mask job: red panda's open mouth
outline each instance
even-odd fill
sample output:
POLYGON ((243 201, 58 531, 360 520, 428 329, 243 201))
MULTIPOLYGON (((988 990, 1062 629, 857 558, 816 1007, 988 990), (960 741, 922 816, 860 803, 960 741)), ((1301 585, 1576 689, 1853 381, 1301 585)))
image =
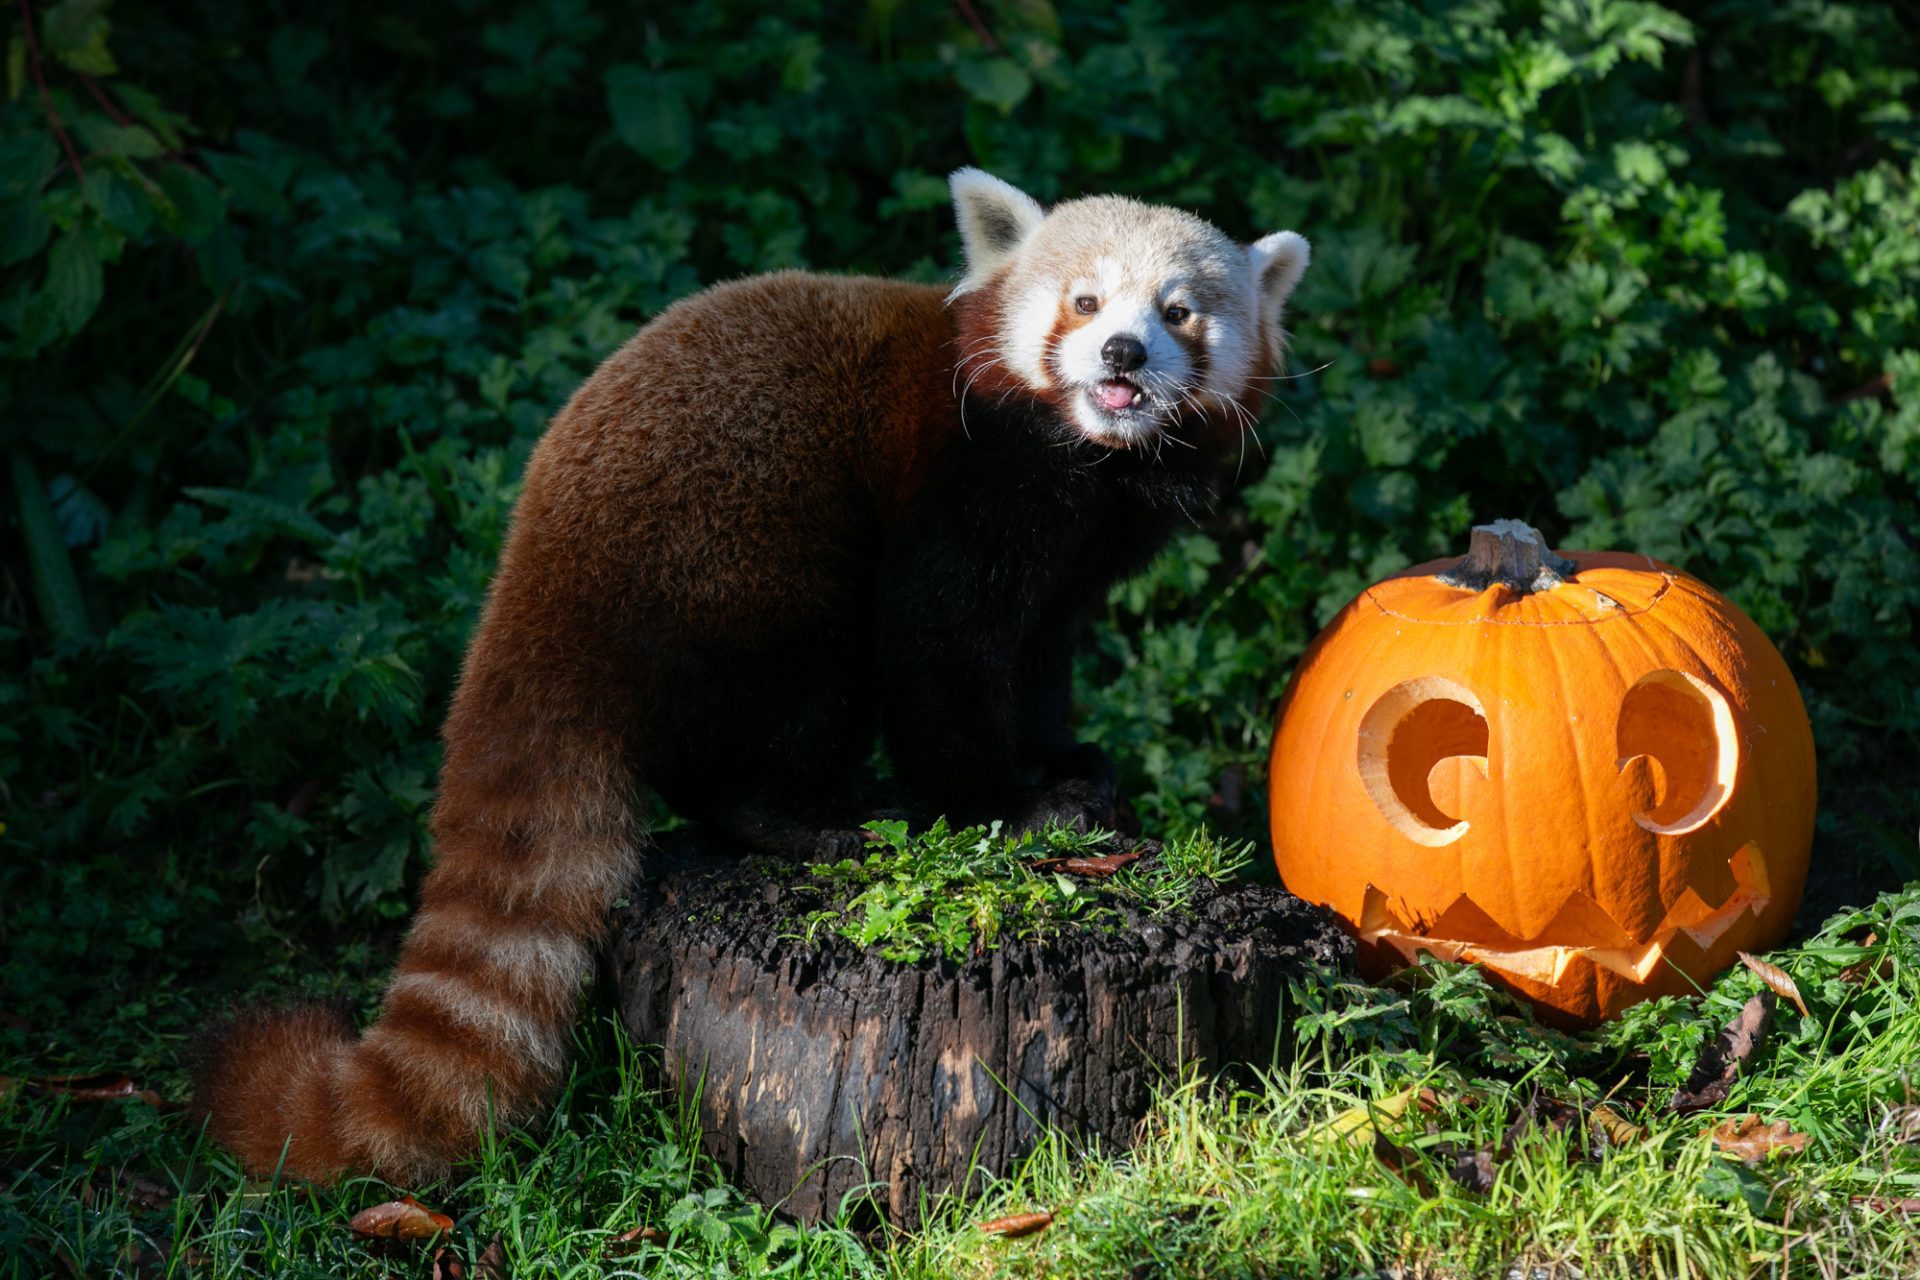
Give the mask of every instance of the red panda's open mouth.
POLYGON ((1094 384, 1089 390, 1090 397, 1099 408, 1111 413, 1117 413, 1139 408, 1146 398, 1146 392, 1137 384, 1125 378, 1112 378, 1094 384))

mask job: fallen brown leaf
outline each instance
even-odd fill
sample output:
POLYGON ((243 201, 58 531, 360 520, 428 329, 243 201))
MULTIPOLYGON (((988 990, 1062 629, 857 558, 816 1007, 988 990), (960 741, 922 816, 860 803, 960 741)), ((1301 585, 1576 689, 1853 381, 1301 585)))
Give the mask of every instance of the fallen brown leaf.
POLYGON ((1674 1114, 1687 1114, 1716 1106, 1725 1100, 1734 1082, 1764 1043, 1770 1025, 1776 997, 1770 992, 1761 992, 1752 997, 1735 1017, 1703 1048, 1686 1085, 1674 1094, 1666 1109, 1674 1114))
POLYGON ((1491 1190, 1496 1179, 1497 1167, 1493 1148, 1484 1146, 1477 1149, 1460 1151, 1453 1154, 1448 1167, 1449 1176, 1459 1185, 1472 1192, 1484 1194, 1491 1190))
POLYGON ((454 1224, 448 1216, 429 1210, 410 1195, 364 1209, 351 1218, 349 1229, 356 1234, 369 1238, 404 1240, 426 1240, 451 1229, 454 1224))
POLYGON ((1920 1216, 1920 1197, 1897 1198, 1872 1196, 1853 1196, 1852 1202, 1885 1213, 1898 1214, 1904 1216, 1920 1216))
POLYGON ((1373 1136, 1372 1147, 1374 1155, 1387 1169, 1425 1197, 1432 1198, 1436 1193, 1436 1188, 1421 1166, 1420 1157, 1414 1152, 1399 1146, 1377 1131, 1373 1136))
POLYGON ((1757 975, 1778 996, 1791 1002, 1803 1016, 1811 1016, 1793 978, 1778 966, 1747 952, 1741 951, 1736 953, 1743 964, 1757 975))
POLYGON ((1588 1114, 1590 1123, 1604 1135, 1609 1145, 1616 1147, 1624 1147, 1641 1141, 1645 1135, 1645 1130, 1622 1116, 1607 1104, 1598 1104, 1588 1114))
POLYGON ((1573 1127, 1580 1120, 1580 1111, 1573 1105, 1537 1091, 1531 1095, 1519 1114, 1504 1133, 1498 1152, 1502 1159, 1511 1159, 1521 1139, 1536 1125, 1555 1132, 1561 1132, 1573 1127))
POLYGON ((1038 1233, 1049 1228, 1054 1220, 1054 1215, 1049 1211, 1042 1210, 1003 1217, 979 1224, 978 1228, 982 1233, 997 1235, 1009 1239, 1019 1238, 1038 1233))
MULTIPOLYGON (((1893 972, 1893 960, 1890 954, 1876 956, 1870 955, 1842 969, 1838 976, 1841 982, 1851 985, 1863 985, 1870 980, 1885 980, 1891 977, 1893 972)), ((1869 930, 1859 944, 1864 949, 1871 950, 1879 943, 1878 934, 1869 930)))
POLYGON ((1808 1135, 1793 1132, 1786 1121, 1763 1123, 1758 1115, 1750 1114, 1736 1119, 1728 1119, 1700 1131, 1701 1136, 1710 1138, 1719 1150, 1737 1156, 1748 1164, 1757 1163, 1780 1151, 1795 1154, 1804 1150, 1808 1141, 1808 1135))
POLYGON ((455 1248, 446 1245, 436 1249, 430 1266, 429 1280, 510 1280, 506 1257, 497 1234, 485 1249, 468 1265, 455 1248))
POLYGON ((128 1100, 139 1101, 163 1110, 179 1109, 183 1104, 170 1103, 151 1090, 140 1088, 130 1077, 110 1072, 30 1078, 23 1083, 30 1089, 41 1093, 71 1097, 78 1101, 95 1102, 128 1100))
POLYGON ((509 1280, 510 1274, 507 1257, 501 1243, 500 1236, 496 1234, 476 1258, 473 1273, 476 1280, 509 1280))
POLYGON ((608 1241, 603 1251, 607 1257, 625 1257, 638 1253, 643 1245, 665 1243, 667 1234, 656 1227, 634 1227, 608 1241))
POLYGON ((1907 1104, 1890 1108, 1879 1127, 1881 1132, 1890 1136, 1894 1141, 1904 1144, 1920 1144, 1920 1105, 1907 1104))
POLYGON ((1031 867, 1037 871, 1061 871, 1069 874, 1101 878, 1109 877, 1122 868, 1140 859, 1143 855, 1138 850, 1121 853, 1093 856, 1081 856, 1047 859, 1034 862, 1031 867))

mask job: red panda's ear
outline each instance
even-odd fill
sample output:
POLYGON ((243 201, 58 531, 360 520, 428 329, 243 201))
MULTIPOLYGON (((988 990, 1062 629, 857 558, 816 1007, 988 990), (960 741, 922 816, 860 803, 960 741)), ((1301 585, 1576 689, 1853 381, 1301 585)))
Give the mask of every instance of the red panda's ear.
POLYGON ((948 180, 965 253, 965 272, 953 294, 962 294, 980 286, 996 272, 1045 216, 1042 206, 1015 187, 976 168, 957 169, 948 180))
POLYGON ((1309 243, 1295 231, 1281 231, 1265 236, 1249 247, 1248 252, 1253 273, 1261 320, 1270 358, 1276 367, 1283 361, 1286 348, 1286 336, 1282 323, 1285 305, 1308 265, 1311 256, 1309 243))

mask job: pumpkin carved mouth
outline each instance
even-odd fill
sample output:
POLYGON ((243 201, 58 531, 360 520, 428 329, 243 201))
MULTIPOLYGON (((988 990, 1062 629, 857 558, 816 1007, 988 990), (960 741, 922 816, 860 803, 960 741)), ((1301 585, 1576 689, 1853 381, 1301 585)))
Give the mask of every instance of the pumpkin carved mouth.
POLYGON ((1422 950, 1442 959, 1475 962, 1521 979, 1548 984, 1561 983, 1574 960, 1582 958, 1640 984, 1648 981, 1680 935, 1705 952, 1745 915, 1759 917, 1773 897, 1758 843, 1751 840, 1733 854, 1728 863, 1735 887, 1722 905, 1711 907, 1691 888, 1684 890, 1646 942, 1635 944, 1627 931, 1587 894, 1576 892, 1538 938, 1514 939, 1464 894, 1428 925, 1402 916, 1378 887, 1368 884, 1357 929, 1360 942, 1389 945, 1411 964, 1422 950))

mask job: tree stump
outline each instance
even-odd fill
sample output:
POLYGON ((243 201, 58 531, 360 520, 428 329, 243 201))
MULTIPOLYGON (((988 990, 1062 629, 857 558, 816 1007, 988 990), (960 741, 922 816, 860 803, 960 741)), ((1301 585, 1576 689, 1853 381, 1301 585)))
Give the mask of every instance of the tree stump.
POLYGON ((1352 945, 1328 914, 1273 886, 1203 884, 1188 905, 1160 917, 1124 905, 1120 926, 1070 926, 1041 940, 1007 939, 961 964, 934 956, 917 963, 891 962, 822 930, 812 945, 802 941, 805 914, 819 906, 803 874, 746 860, 682 852, 654 856, 615 917, 610 967, 620 1015, 636 1041, 663 1046, 669 1074, 684 1097, 697 1097, 706 1150, 735 1182, 757 1198, 805 1221, 831 1216, 848 1196, 865 1196, 895 1224, 916 1226, 926 1196, 978 1189, 980 1174, 1004 1174, 1049 1125, 1113 1151, 1126 1147, 1157 1085, 1177 1078, 1183 1064, 1243 1076, 1275 1062, 1285 1042, 1286 985, 1312 964, 1351 966, 1352 945))

